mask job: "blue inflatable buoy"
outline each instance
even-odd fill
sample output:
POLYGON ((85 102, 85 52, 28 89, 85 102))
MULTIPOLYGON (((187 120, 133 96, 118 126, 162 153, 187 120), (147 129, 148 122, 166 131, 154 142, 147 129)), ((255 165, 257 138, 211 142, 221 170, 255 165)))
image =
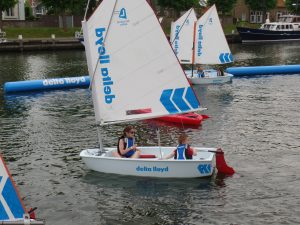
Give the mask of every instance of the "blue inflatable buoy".
POLYGON ((267 75, 286 74, 300 74, 300 65, 279 65, 277 66, 259 66, 239 67, 230 67, 226 69, 226 72, 234 75, 235 76, 242 76, 267 75))
POLYGON ((50 90, 64 89, 75 88, 84 88, 89 87, 90 83, 90 77, 88 76, 81 76, 81 77, 59 78, 54 78, 41 80, 21 81, 12 82, 8 82, 4 84, 4 93, 8 93, 27 92, 37 91, 50 90))

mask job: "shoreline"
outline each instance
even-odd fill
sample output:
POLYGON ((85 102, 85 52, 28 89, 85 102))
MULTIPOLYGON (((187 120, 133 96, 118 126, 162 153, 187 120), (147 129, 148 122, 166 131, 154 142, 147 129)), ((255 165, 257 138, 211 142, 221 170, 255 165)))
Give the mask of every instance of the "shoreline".
POLYGON ((37 51, 52 50, 56 51, 57 50, 63 50, 80 49, 84 49, 84 47, 80 42, 78 39, 72 38, 58 38, 54 39, 48 38, 33 38, 31 39, 24 39, 20 40, 16 39, 8 39, 7 42, 0 43, 0 53, 3 52, 14 52, 33 51, 37 51))
MULTIPOLYGON (((46 50, 51 51, 49 50, 55 51, 62 50, 83 49, 84 51, 84 46, 80 42, 78 39, 70 37, 71 38, 58 38, 54 39, 48 38, 36 38, 17 40, 19 39, 8 39, 7 42, 0 43, 0 53, 3 52, 14 52, 35 51, 42 51, 46 50)), ((241 43, 240 35, 236 34, 228 34, 230 35, 225 35, 228 42, 229 43, 241 43)))

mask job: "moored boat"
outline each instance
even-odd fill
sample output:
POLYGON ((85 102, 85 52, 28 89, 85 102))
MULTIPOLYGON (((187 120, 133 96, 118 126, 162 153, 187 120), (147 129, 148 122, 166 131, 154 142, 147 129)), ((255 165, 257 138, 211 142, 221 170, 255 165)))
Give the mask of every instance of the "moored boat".
POLYGON ((238 31, 243 42, 264 42, 287 41, 300 41, 300 16, 288 15, 284 15, 286 16, 281 16, 278 22, 268 22, 264 24, 258 29, 243 27, 237 27, 237 31, 238 31))

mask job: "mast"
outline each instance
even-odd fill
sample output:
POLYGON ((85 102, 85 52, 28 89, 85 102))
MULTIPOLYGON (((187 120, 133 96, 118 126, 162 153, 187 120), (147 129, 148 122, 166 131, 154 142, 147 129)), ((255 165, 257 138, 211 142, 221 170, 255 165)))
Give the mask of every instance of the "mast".
POLYGON ((193 44, 192 59, 192 76, 193 78, 193 73, 195 61, 195 48, 196 34, 196 26, 197 22, 198 21, 194 22, 194 27, 193 40, 193 44))

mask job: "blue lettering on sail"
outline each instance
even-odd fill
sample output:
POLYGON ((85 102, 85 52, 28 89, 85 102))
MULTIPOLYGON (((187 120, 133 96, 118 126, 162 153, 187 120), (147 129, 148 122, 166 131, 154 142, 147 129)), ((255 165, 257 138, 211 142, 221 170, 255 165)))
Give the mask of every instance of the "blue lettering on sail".
POLYGON ((113 93, 112 88, 113 84, 114 84, 112 79, 109 75, 109 68, 104 64, 110 64, 110 55, 106 54, 106 50, 103 41, 104 43, 104 34, 106 30, 105 28, 97 28, 96 30, 95 28, 96 37, 98 38, 95 44, 98 48, 99 60, 101 65, 102 65, 100 69, 101 70, 102 80, 103 85, 104 99, 106 104, 111 104, 116 96, 113 93))
POLYGON ((175 35, 175 43, 173 44, 175 44, 174 48, 176 56, 179 52, 179 38, 180 26, 178 25, 176 26, 175 35))
POLYGON ((120 10, 119 17, 119 18, 123 19, 127 19, 127 15, 126 10, 127 9, 123 8, 120 10))
POLYGON ((203 34, 203 25, 199 25, 198 30, 198 44, 197 55, 200 56, 202 55, 202 50, 203 46, 202 48, 203 34))

